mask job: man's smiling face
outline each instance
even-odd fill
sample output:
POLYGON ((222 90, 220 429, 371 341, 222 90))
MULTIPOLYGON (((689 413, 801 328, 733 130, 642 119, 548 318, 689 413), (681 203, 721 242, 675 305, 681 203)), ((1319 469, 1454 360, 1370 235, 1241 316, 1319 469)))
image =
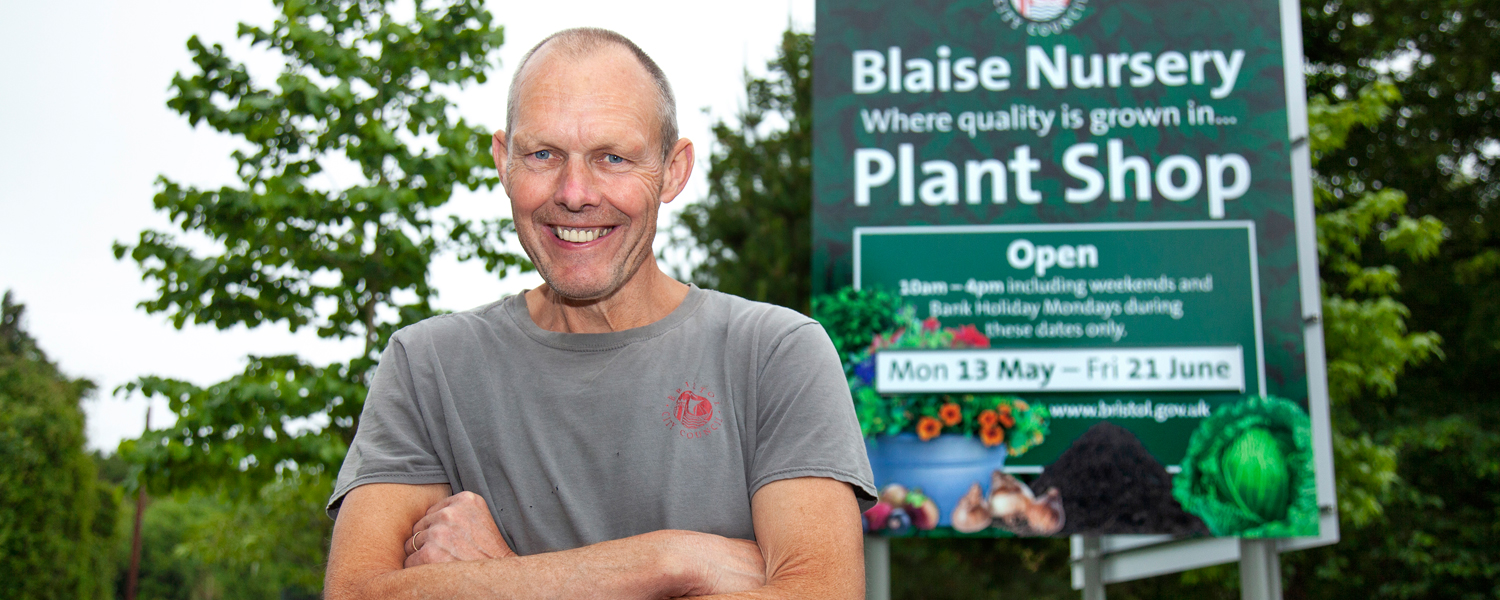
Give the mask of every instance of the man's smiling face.
POLYGON ((543 47, 532 56, 520 81, 508 150, 497 148, 497 158, 522 245, 550 287, 567 299, 590 300, 609 296, 626 284, 651 255, 659 203, 670 201, 683 184, 675 179, 662 153, 656 88, 646 71, 626 49, 610 45, 578 58, 543 47))

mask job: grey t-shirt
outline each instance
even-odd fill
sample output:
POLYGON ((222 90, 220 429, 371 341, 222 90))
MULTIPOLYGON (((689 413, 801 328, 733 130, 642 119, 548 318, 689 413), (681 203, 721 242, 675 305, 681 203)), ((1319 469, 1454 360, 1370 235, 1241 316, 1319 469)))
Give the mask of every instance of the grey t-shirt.
POLYGON ((809 475, 852 483, 863 510, 874 501, 873 480, 839 359, 819 324, 793 311, 694 287, 680 306, 666 318, 643 327, 605 334, 566 334, 543 330, 532 321, 522 294, 474 310, 432 318, 397 332, 383 355, 328 508, 332 516, 348 491, 365 483, 450 484, 454 493, 466 490, 483 495, 508 545, 520 555, 562 550, 662 529, 683 529, 754 540, 749 499, 764 483, 809 475))

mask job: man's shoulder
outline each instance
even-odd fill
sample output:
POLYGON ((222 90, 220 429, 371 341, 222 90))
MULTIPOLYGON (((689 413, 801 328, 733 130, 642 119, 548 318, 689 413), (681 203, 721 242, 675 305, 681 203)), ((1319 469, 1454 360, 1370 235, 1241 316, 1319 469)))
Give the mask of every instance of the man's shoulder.
POLYGON ((827 334, 817 321, 797 311, 781 306, 747 299, 730 294, 709 290, 703 290, 707 297, 699 311, 700 315, 711 323, 731 346, 744 348, 751 347, 773 350, 786 343, 803 344, 820 339, 827 340, 827 334))
POLYGON ((515 296, 507 296, 493 302, 463 311, 432 316, 402 328, 393 335, 392 341, 406 346, 435 344, 444 345, 475 337, 476 333, 491 332, 507 326, 510 319, 506 312, 506 303, 512 300, 515 296))
POLYGON ((746 299, 735 295, 708 289, 702 289, 706 297, 700 312, 703 317, 724 321, 731 329, 752 330, 761 333, 787 332, 810 325, 817 325, 817 321, 797 311, 778 305, 746 299))

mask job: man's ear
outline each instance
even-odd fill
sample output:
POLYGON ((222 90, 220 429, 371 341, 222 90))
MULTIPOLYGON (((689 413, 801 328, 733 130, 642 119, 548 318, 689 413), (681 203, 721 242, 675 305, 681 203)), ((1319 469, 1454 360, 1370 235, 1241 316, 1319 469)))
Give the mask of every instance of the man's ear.
POLYGON ((674 145, 668 157, 660 202, 669 203, 684 190, 694 166, 694 148, 692 142, 686 138, 681 138, 674 145))
POLYGON ((505 139, 506 135, 503 130, 496 130, 492 137, 492 146, 491 151, 502 185, 505 185, 507 176, 506 164, 508 157, 508 147, 505 139))

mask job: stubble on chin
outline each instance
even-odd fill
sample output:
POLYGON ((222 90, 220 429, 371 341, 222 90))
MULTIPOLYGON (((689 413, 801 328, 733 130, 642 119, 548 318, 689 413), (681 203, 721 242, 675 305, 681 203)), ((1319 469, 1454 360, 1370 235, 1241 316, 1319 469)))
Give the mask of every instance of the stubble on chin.
MULTIPOLYGON (((639 271, 651 254, 651 246, 648 245, 617 262, 612 261, 601 271, 602 279, 590 278, 583 280, 571 276, 570 267, 547 259, 537 261, 537 256, 546 256, 539 252, 540 248, 527 248, 528 244, 523 241, 523 246, 541 276, 552 291, 566 300, 576 302, 587 302, 606 298, 625 286, 639 271)), ((648 242, 654 237, 654 226, 644 240, 648 242)), ((539 228, 540 235, 550 235, 545 228, 539 228)), ((544 245, 548 240, 541 240, 544 245)))
MULTIPOLYGON (((550 227, 544 225, 550 219, 561 221, 553 211, 560 210, 555 206, 541 209, 532 215, 535 238, 535 246, 524 236, 519 236, 524 250, 550 289, 568 301, 583 302, 595 301, 609 296, 625 286, 637 273, 651 255, 661 203, 656 201, 640 224, 647 229, 642 239, 644 246, 642 250, 626 249, 635 255, 628 255, 618 263, 609 266, 605 281, 573 283, 566 273, 567 267, 545 260, 536 260, 547 255, 542 251, 552 235, 550 227)), ((652 197, 659 199, 665 187, 665 181, 658 177, 652 197)), ((619 214, 618 209, 607 203, 593 210, 607 210, 619 214)), ((629 227, 638 224, 627 217, 624 221, 629 227)), ((618 228, 613 234, 621 234, 618 228)))

